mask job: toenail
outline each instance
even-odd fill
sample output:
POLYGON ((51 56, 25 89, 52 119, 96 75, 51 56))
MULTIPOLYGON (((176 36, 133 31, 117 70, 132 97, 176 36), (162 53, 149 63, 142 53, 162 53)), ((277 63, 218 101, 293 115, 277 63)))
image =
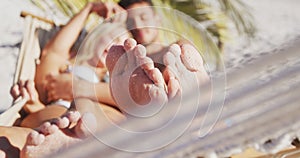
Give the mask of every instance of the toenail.
POLYGON ((174 65, 175 63, 175 59, 174 54, 173 56, 171 52, 167 52, 163 58, 163 61, 165 65, 174 65))
MULTIPOLYGON (((135 46, 136 45, 136 41, 134 39, 130 38, 124 41, 124 46, 127 48, 131 48, 135 46)), ((128 51, 128 50, 127 49, 127 51, 128 51)))
POLYGON ((175 55, 176 57, 180 55, 181 53, 181 49, 179 45, 177 44, 172 44, 169 49, 169 51, 175 55))
POLYGON ((146 57, 146 51, 145 47, 139 44, 140 45, 137 45, 134 52, 135 56, 139 57, 140 58, 146 57))

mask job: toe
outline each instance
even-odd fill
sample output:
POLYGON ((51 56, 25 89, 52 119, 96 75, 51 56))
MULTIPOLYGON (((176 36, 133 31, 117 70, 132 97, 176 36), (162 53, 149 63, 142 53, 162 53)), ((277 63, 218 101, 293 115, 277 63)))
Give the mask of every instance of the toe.
MULTIPOLYGON (((163 76, 166 82, 168 83, 171 78, 175 78, 178 79, 179 77, 178 67, 176 66, 178 62, 179 56, 176 57, 172 52, 167 52, 163 57, 163 62, 166 67, 163 73, 163 76)), ((179 62, 181 62, 180 60, 179 62)))
POLYGON ((70 124, 70 122, 68 118, 66 117, 61 117, 63 118, 58 118, 53 121, 54 125, 55 124, 61 129, 67 128, 70 124))
POLYGON ((181 54, 181 49, 179 45, 177 44, 172 44, 169 48, 169 52, 173 53, 175 57, 179 57, 181 54))
POLYGON ((165 70, 163 76, 164 74, 164 78, 167 84, 167 86, 168 98, 171 99, 175 97, 178 93, 180 90, 181 89, 178 79, 176 79, 176 75, 171 70, 170 66, 167 66, 165 70))
POLYGON ((166 103, 168 99, 166 93, 164 89, 160 87, 152 86, 149 91, 149 93, 151 100, 151 104, 155 106, 160 105, 162 105, 166 103))
POLYGON ((163 60, 163 64, 164 62, 165 66, 168 66, 175 67, 175 62, 176 58, 175 58, 174 54, 170 53, 172 52, 168 52, 164 55, 163 60))
POLYGON ((71 122, 69 123, 74 123, 78 122, 81 117, 81 114, 77 111, 69 111, 66 115, 67 119, 71 122))
POLYGON ((136 53, 136 57, 138 65, 140 65, 143 70, 145 73, 154 84, 159 87, 164 87, 165 83, 164 79, 162 74, 158 68, 154 68, 154 64, 152 59, 148 57, 146 57, 146 50, 142 50, 145 48, 143 47, 139 48, 143 51, 138 51, 141 53, 136 53))
POLYGON ((146 56, 146 48, 143 46, 139 44, 140 45, 137 45, 131 50, 127 52, 128 60, 128 67, 129 71, 134 71, 139 65, 140 67, 140 60, 144 59, 146 56))
POLYGON ((88 112, 88 113, 83 114, 81 118, 78 122, 79 123, 75 126, 74 131, 75 129, 75 134, 80 138, 84 138, 88 137, 91 133, 91 132, 95 132, 97 129, 97 122, 96 118, 93 114, 88 112))
POLYGON ((181 47, 182 52, 180 56, 183 63, 187 69, 193 72, 198 71, 200 71, 203 67, 203 62, 202 58, 200 54, 192 45, 188 44, 183 44, 181 47))
POLYGON ((178 69, 185 69, 182 64, 180 66, 181 61, 180 60, 180 50, 177 49, 180 49, 178 45, 172 45, 168 52, 164 55, 163 61, 166 67, 163 73, 164 80, 166 81, 167 87, 168 98, 171 99, 173 98, 180 92, 181 88, 179 81, 179 73, 180 73, 178 69))
POLYGON ((128 40, 127 38, 124 42, 124 48, 126 52, 131 50, 135 47, 137 43, 134 39, 130 38, 128 40))
POLYGON ((33 131, 27 136, 27 140, 26 145, 33 145, 35 146, 43 143, 45 139, 45 136, 43 134, 39 134, 37 131, 33 131))
POLYGON ((180 91, 180 85, 177 79, 173 78, 170 78, 167 87, 168 85, 167 89, 168 87, 168 98, 171 99, 175 97, 180 91))
POLYGON ((142 58, 146 57, 146 48, 142 45, 138 44, 140 45, 137 45, 134 49, 134 54, 136 58, 142 58))
POLYGON ((137 68, 135 53, 137 50, 137 46, 135 46, 132 50, 128 51, 127 50, 127 54, 126 52, 128 61, 127 65, 128 63, 127 68, 127 70, 125 71, 131 72, 135 71, 133 70, 137 68))
POLYGON ((165 84, 164 79, 161 72, 160 73, 159 69, 155 68, 154 69, 148 70, 145 71, 147 75, 150 79, 151 80, 152 80, 154 84, 158 87, 159 87, 163 88, 165 84))
POLYGON ((164 57, 164 62, 167 62, 163 64, 165 64, 172 67, 174 69, 173 72, 178 74, 178 73, 182 73, 187 70, 186 66, 183 63, 181 58, 182 54, 182 52, 180 46, 177 44, 173 44, 169 47, 169 51, 164 57), (172 56, 173 54, 173 58, 172 56))
POLYGON ((138 60, 137 61, 139 66, 144 70, 149 70, 154 69, 154 64, 152 59, 148 57, 143 57, 145 58, 138 58, 138 60))
POLYGON ((51 134, 55 132, 59 129, 57 125, 53 124, 50 123, 50 122, 46 122, 44 123, 39 127, 39 131, 43 134, 48 135, 46 134, 51 134))

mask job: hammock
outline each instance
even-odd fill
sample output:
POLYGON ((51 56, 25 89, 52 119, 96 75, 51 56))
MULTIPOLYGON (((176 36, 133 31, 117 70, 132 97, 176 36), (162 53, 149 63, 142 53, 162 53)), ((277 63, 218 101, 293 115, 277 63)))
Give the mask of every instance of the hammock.
MULTIPOLYGON (((291 75, 296 75, 299 70, 299 65, 297 59, 300 56, 295 51, 299 50, 298 46, 300 42, 297 42, 296 47, 292 47, 284 51, 264 58, 256 63, 256 67, 249 65, 244 68, 234 72, 230 72, 227 76, 228 85, 229 89, 227 93, 226 102, 223 108, 223 111, 217 125, 219 129, 201 138, 197 137, 203 119, 202 115, 206 113, 207 109, 206 104, 207 99, 202 101, 203 106, 199 109, 193 122, 188 131, 172 144, 156 151, 145 153, 128 153, 110 149, 105 145, 94 139, 88 139, 79 144, 52 157, 97 157, 102 154, 108 157, 187 157, 205 156, 208 157, 229 156, 249 148, 259 149, 275 153, 287 147, 283 146, 275 150, 267 150, 267 146, 265 142, 269 140, 278 140, 284 136, 288 135, 294 138, 299 136, 299 132, 300 126, 299 122, 300 118, 299 114, 300 110, 298 94, 299 94, 299 84, 300 80, 296 80, 286 88, 282 88, 274 93, 270 93, 273 87, 280 87, 280 82, 287 81, 291 75), (277 72, 277 76, 263 78, 262 74, 266 73, 270 66, 283 62, 282 59, 292 60, 293 65, 277 72), (275 103, 267 103, 272 99, 277 99, 275 103), (267 94, 261 99, 258 94, 267 94), (259 83, 255 77, 261 77, 259 83), (261 71, 257 70, 257 66, 261 67, 261 71)), ((17 65, 14 81, 15 84, 20 80, 34 79, 36 65, 39 61, 40 51, 40 42, 38 39, 38 29, 49 30, 54 24, 50 21, 46 21, 38 17, 28 14, 23 14, 25 17, 25 27, 24 36, 17 65)), ((0 126, 11 126, 20 115, 18 113, 28 99, 25 98, 18 98, 10 109, 0 115, 0 126)), ((98 134, 105 137, 110 138, 119 144, 123 144, 129 145, 140 142, 134 138, 120 137, 120 133, 110 129, 98 134), (133 140, 129 144, 128 140, 133 140)), ((273 157, 287 157, 294 158, 299 157, 299 150, 294 149, 280 152, 273 157)), ((152 135, 143 139, 143 142, 154 143, 160 141, 162 135, 152 135)), ((207 118, 214 113, 220 113, 219 109, 213 107, 207 114, 207 118)), ((139 126, 136 122, 132 121, 128 121, 123 126, 139 126)), ((241 157, 248 157, 253 153, 253 149, 244 153, 241 157)), ((205 129, 210 127, 209 122, 205 122, 208 124, 202 124, 202 131, 207 132, 205 129)), ((182 115, 182 119, 194 111, 188 110, 182 115)), ((216 77, 216 83, 222 81, 225 76, 216 77)), ((178 121, 177 126, 185 122, 178 121)), ((170 131, 165 131, 160 134, 166 134, 170 131)), ((224 94, 224 89, 219 91, 224 94)), ((270 155, 263 156, 259 154, 263 157, 270 157, 270 155)), ((191 94, 190 97, 198 97, 191 94)), ((189 105, 188 101, 183 104, 189 105)), ((201 93, 205 96, 205 91, 201 93)))
MULTIPOLYGON (((38 29, 50 30, 54 23, 52 21, 24 12, 20 15, 24 17, 25 21, 24 33, 21 47, 19 53, 14 79, 14 84, 21 80, 34 80, 35 74, 36 65, 39 61, 41 51, 40 47, 40 43, 38 33, 38 29)), ((19 112, 25 104, 27 102, 28 98, 19 97, 14 101, 12 106, 0 115, 0 126, 12 126, 13 124, 20 116, 19 112)))

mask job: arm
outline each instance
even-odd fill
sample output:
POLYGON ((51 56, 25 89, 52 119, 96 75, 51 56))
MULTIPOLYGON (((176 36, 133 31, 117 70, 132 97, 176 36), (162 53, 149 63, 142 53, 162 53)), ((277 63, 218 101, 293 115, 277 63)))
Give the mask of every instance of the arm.
POLYGON ((123 9, 115 3, 111 2, 106 3, 96 2, 90 2, 66 24, 46 46, 43 51, 43 55, 47 52, 54 52, 67 57, 67 60, 69 57, 69 53, 71 48, 76 41, 80 33, 83 28, 88 17, 90 13, 94 12, 98 14, 100 16, 104 18, 107 18, 119 12, 123 11, 123 9))
POLYGON ((93 3, 88 3, 85 7, 68 22, 51 40, 46 46, 43 51, 43 56, 46 53, 50 52, 57 53, 66 57, 69 58, 69 52, 72 46, 75 42, 84 26, 85 22, 89 15, 92 9, 93 5, 93 3))
POLYGON ((89 98, 89 99, 116 107, 116 104, 111 95, 110 90, 109 83, 100 82, 96 84, 90 83, 86 81, 80 80, 78 85, 81 87, 85 87, 85 91, 81 88, 81 90, 78 90, 76 96, 79 97, 89 98), (87 87, 93 87, 88 89, 87 87))
POLYGON ((72 100, 75 96, 78 97, 88 98, 95 101, 111 105, 111 106, 115 106, 116 105, 111 95, 109 85, 108 83, 104 83, 102 82, 94 84, 83 80, 79 80, 73 79, 74 83, 72 85, 72 74, 68 73, 61 73, 63 74, 55 75, 49 75, 47 78, 48 83, 47 85, 48 97, 47 95, 48 100, 55 100, 59 99, 72 100))

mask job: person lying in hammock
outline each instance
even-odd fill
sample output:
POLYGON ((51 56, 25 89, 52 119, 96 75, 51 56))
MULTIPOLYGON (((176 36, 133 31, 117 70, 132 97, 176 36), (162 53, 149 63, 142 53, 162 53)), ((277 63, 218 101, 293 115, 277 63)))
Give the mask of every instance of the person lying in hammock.
MULTIPOLYGON (((106 63, 110 76, 110 86, 111 94, 115 101, 121 98, 121 102, 117 102, 116 107, 122 112, 120 116, 130 117, 123 108, 124 103, 126 105, 128 100, 133 99, 136 104, 141 105, 147 104, 150 102, 159 104, 163 104, 181 96, 182 91, 181 86, 182 82, 189 82, 185 80, 191 76, 197 76, 201 84, 209 80, 206 71, 203 66, 203 61, 197 50, 189 44, 180 42, 169 46, 156 46, 152 43, 160 43, 159 38, 157 36, 157 30, 152 26, 160 23, 151 23, 152 28, 147 28, 148 22, 154 19, 159 19, 153 9, 145 8, 141 10, 135 10, 133 9, 152 5, 147 1, 138 1, 131 1, 129 5, 125 0, 119 3, 128 11, 127 24, 131 21, 136 24, 143 24, 131 30, 134 38, 125 40, 124 44, 119 45, 115 45, 111 47, 106 58, 106 63), (161 64, 164 66, 156 66, 156 62, 161 64), (126 98, 127 91, 131 98, 126 98), (134 20, 141 20, 142 18, 144 22, 139 21, 135 22, 134 20), (148 18, 143 19, 145 13, 148 18), (118 90, 113 90, 116 86, 118 90), (125 7, 124 3, 127 3, 125 7)), ((76 112, 70 112, 67 117, 61 117, 55 123, 51 122, 46 122, 38 132, 34 131, 28 136, 26 144, 22 151, 23 156, 37 155, 41 156, 57 150, 72 143, 80 141, 78 138, 82 138, 88 136, 91 132, 103 129, 105 125, 110 124, 106 122, 106 115, 111 116, 120 115, 116 111, 91 113, 92 110, 97 111, 95 108, 89 108, 84 110, 80 110, 80 104, 85 106, 95 103, 79 97, 75 102, 77 110, 81 113, 81 115, 76 112), (84 121, 88 130, 89 132, 81 126, 84 121), (69 125, 78 123, 74 127, 69 125)))
MULTIPOLYGON (((63 70, 66 65, 71 63, 74 58, 70 52, 70 50, 84 26, 84 24, 89 14, 95 12, 105 18, 122 10, 120 7, 112 3, 88 3, 83 9, 68 22, 46 46, 42 51, 41 61, 36 70, 35 82, 31 81, 21 81, 12 87, 11 93, 14 98, 21 96, 30 98, 24 108, 28 115, 21 122, 21 127, 0 127, 0 136, 8 140, 7 143, 18 152, 23 148, 28 134, 33 130, 29 129, 38 127, 47 120, 60 117, 65 114, 69 106, 67 102, 71 102, 73 98, 64 97, 72 93, 72 87, 66 87, 65 82, 73 82, 72 77, 81 79, 74 80, 74 85, 79 85, 74 89, 77 89, 76 97, 84 97, 89 99, 85 99, 87 103, 83 102, 82 109, 90 103, 90 108, 102 106, 107 113, 113 113, 112 118, 117 121, 124 119, 120 112, 114 108, 115 104, 110 94, 108 84, 103 82, 99 82, 104 75, 106 70, 105 63, 105 58, 110 45, 123 43, 126 38, 130 37, 125 27, 111 23, 102 24, 103 30, 101 34, 104 38, 101 37, 97 38, 98 46, 96 50, 78 55, 77 61, 81 61, 81 66, 74 66, 72 70, 68 74, 67 70, 63 70), (55 95, 51 92, 53 82, 58 83, 65 86, 63 88, 59 86, 60 90, 65 90, 55 95), (87 74, 79 74, 83 71, 87 71, 88 77, 91 73, 91 69, 96 70, 92 75, 97 76, 92 80, 86 81, 81 78, 87 74), (91 93, 91 89, 95 86, 98 91, 95 93, 91 93), (120 34, 121 32, 123 36, 113 37, 120 34), (97 102, 90 101, 90 99, 96 100, 97 102), (87 60, 83 60, 87 57, 91 57, 87 60), (59 95, 59 99, 54 97, 59 95), (54 102, 60 99, 60 102, 54 102), (63 95, 65 91, 67 95, 63 95), (58 77, 59 81, 55 79, 58 77)), ((0 148, 1 153, 6 153, 8 157, 12 154, 14 157, 19 154, 10 152, 8 148, 4 149, 0 148)), ((71 112, 64 115, 63 120, 75 116, 80 113, 71 112)), ((76 108, 80 109, 80 103, 76 108)), ((48 127, 46 123, 42 125, 48 127)), ((81 126, 77 126, 79 131, 81 126)))
MULTIPOLYGON (((155 67, 152 59, 146 56, 146 54, 156 54, 148 50, 147 46, 137 45, 136 41, 132 39, 127 39, 123 45, 113 46, 110 50, 106 59, 106 65, 111 74, 116 74, 119 80, 114 80, 112 76, 110 76, 110 80, 115 82, 110 82, 111 86, 122 85, 122 79, 126 79, 128 76, 123 74, 127 74, 132 71, 132 67, 138 67, 134 71, 130 83, 129 81, 130 94, 136 103, 141 104, 149 102, 149 98, 154 99, 153 102, 161 104, 181 95, 180 82, 182 75, 193 75, 195 74, 207 80, 207 74, 204 68, 202 59, 198 52, 192 47, 185 45, 173 45, 163 50, 168 50, 167 52, 154 58, 160 58, 165 66, 164 72, 161 70, 155 67), (123 55, 127 56, 119 62, 125 66, 120 67, 116 61, 123 55), (196 62, 184 60, 186 59, 195 58, 196 62), (186 65, 188 61, 190 65, 186 65)), ((99 104, 85 98, 75 98, 76 109, 81 113, 71 112, 60 118, 54 123, 47 122, 43 124, 39 130, 40 134, 34 131, 29 134, 26 144, 22 151, 22 156, 32 156, 37 155, 41 156, 61 147, 57 144, 65 145, 67 143, 79 141, 77 138, 85 137, 89 134, 82 124, 82 122, 85 122, 89 130, 96 131, 103 129, 107 125, 100 121, 104 120, 107 115, 113 120, 120 120, 124 119, 124 115, 121 114, 122 108, 117 105, 118 110, 111 108, 111 106, 99 106, 99 104), (74 128, 70 128, 70 123, 77 123, 74 128), (71 137, 65 133, 66 130, 73 134, 71 137), (105 107, 109 109, 102 112, 101 108, 105 107), (55 145, 49 145, 49 142, 56 142, 55 145), (59 130, 59 128, 63 129, 65 130, 59 130)), ((128 91, 121 86, 120 91, 116 92, 112 90, 114 98, 118 95, 123 96, 121 95, 128 91)), ((148 3, 142 2, 141 5, 149 5, 148 3)), ((43 76, 45 80, 49 74, 49 73, 43 76)), ((47 84, 42 83, 43 87, 48 87, 47 84)), ((54 75, 50 73, 52 80, 54 75)), ((139 39, 137 43, 141 43, 139 39)))

